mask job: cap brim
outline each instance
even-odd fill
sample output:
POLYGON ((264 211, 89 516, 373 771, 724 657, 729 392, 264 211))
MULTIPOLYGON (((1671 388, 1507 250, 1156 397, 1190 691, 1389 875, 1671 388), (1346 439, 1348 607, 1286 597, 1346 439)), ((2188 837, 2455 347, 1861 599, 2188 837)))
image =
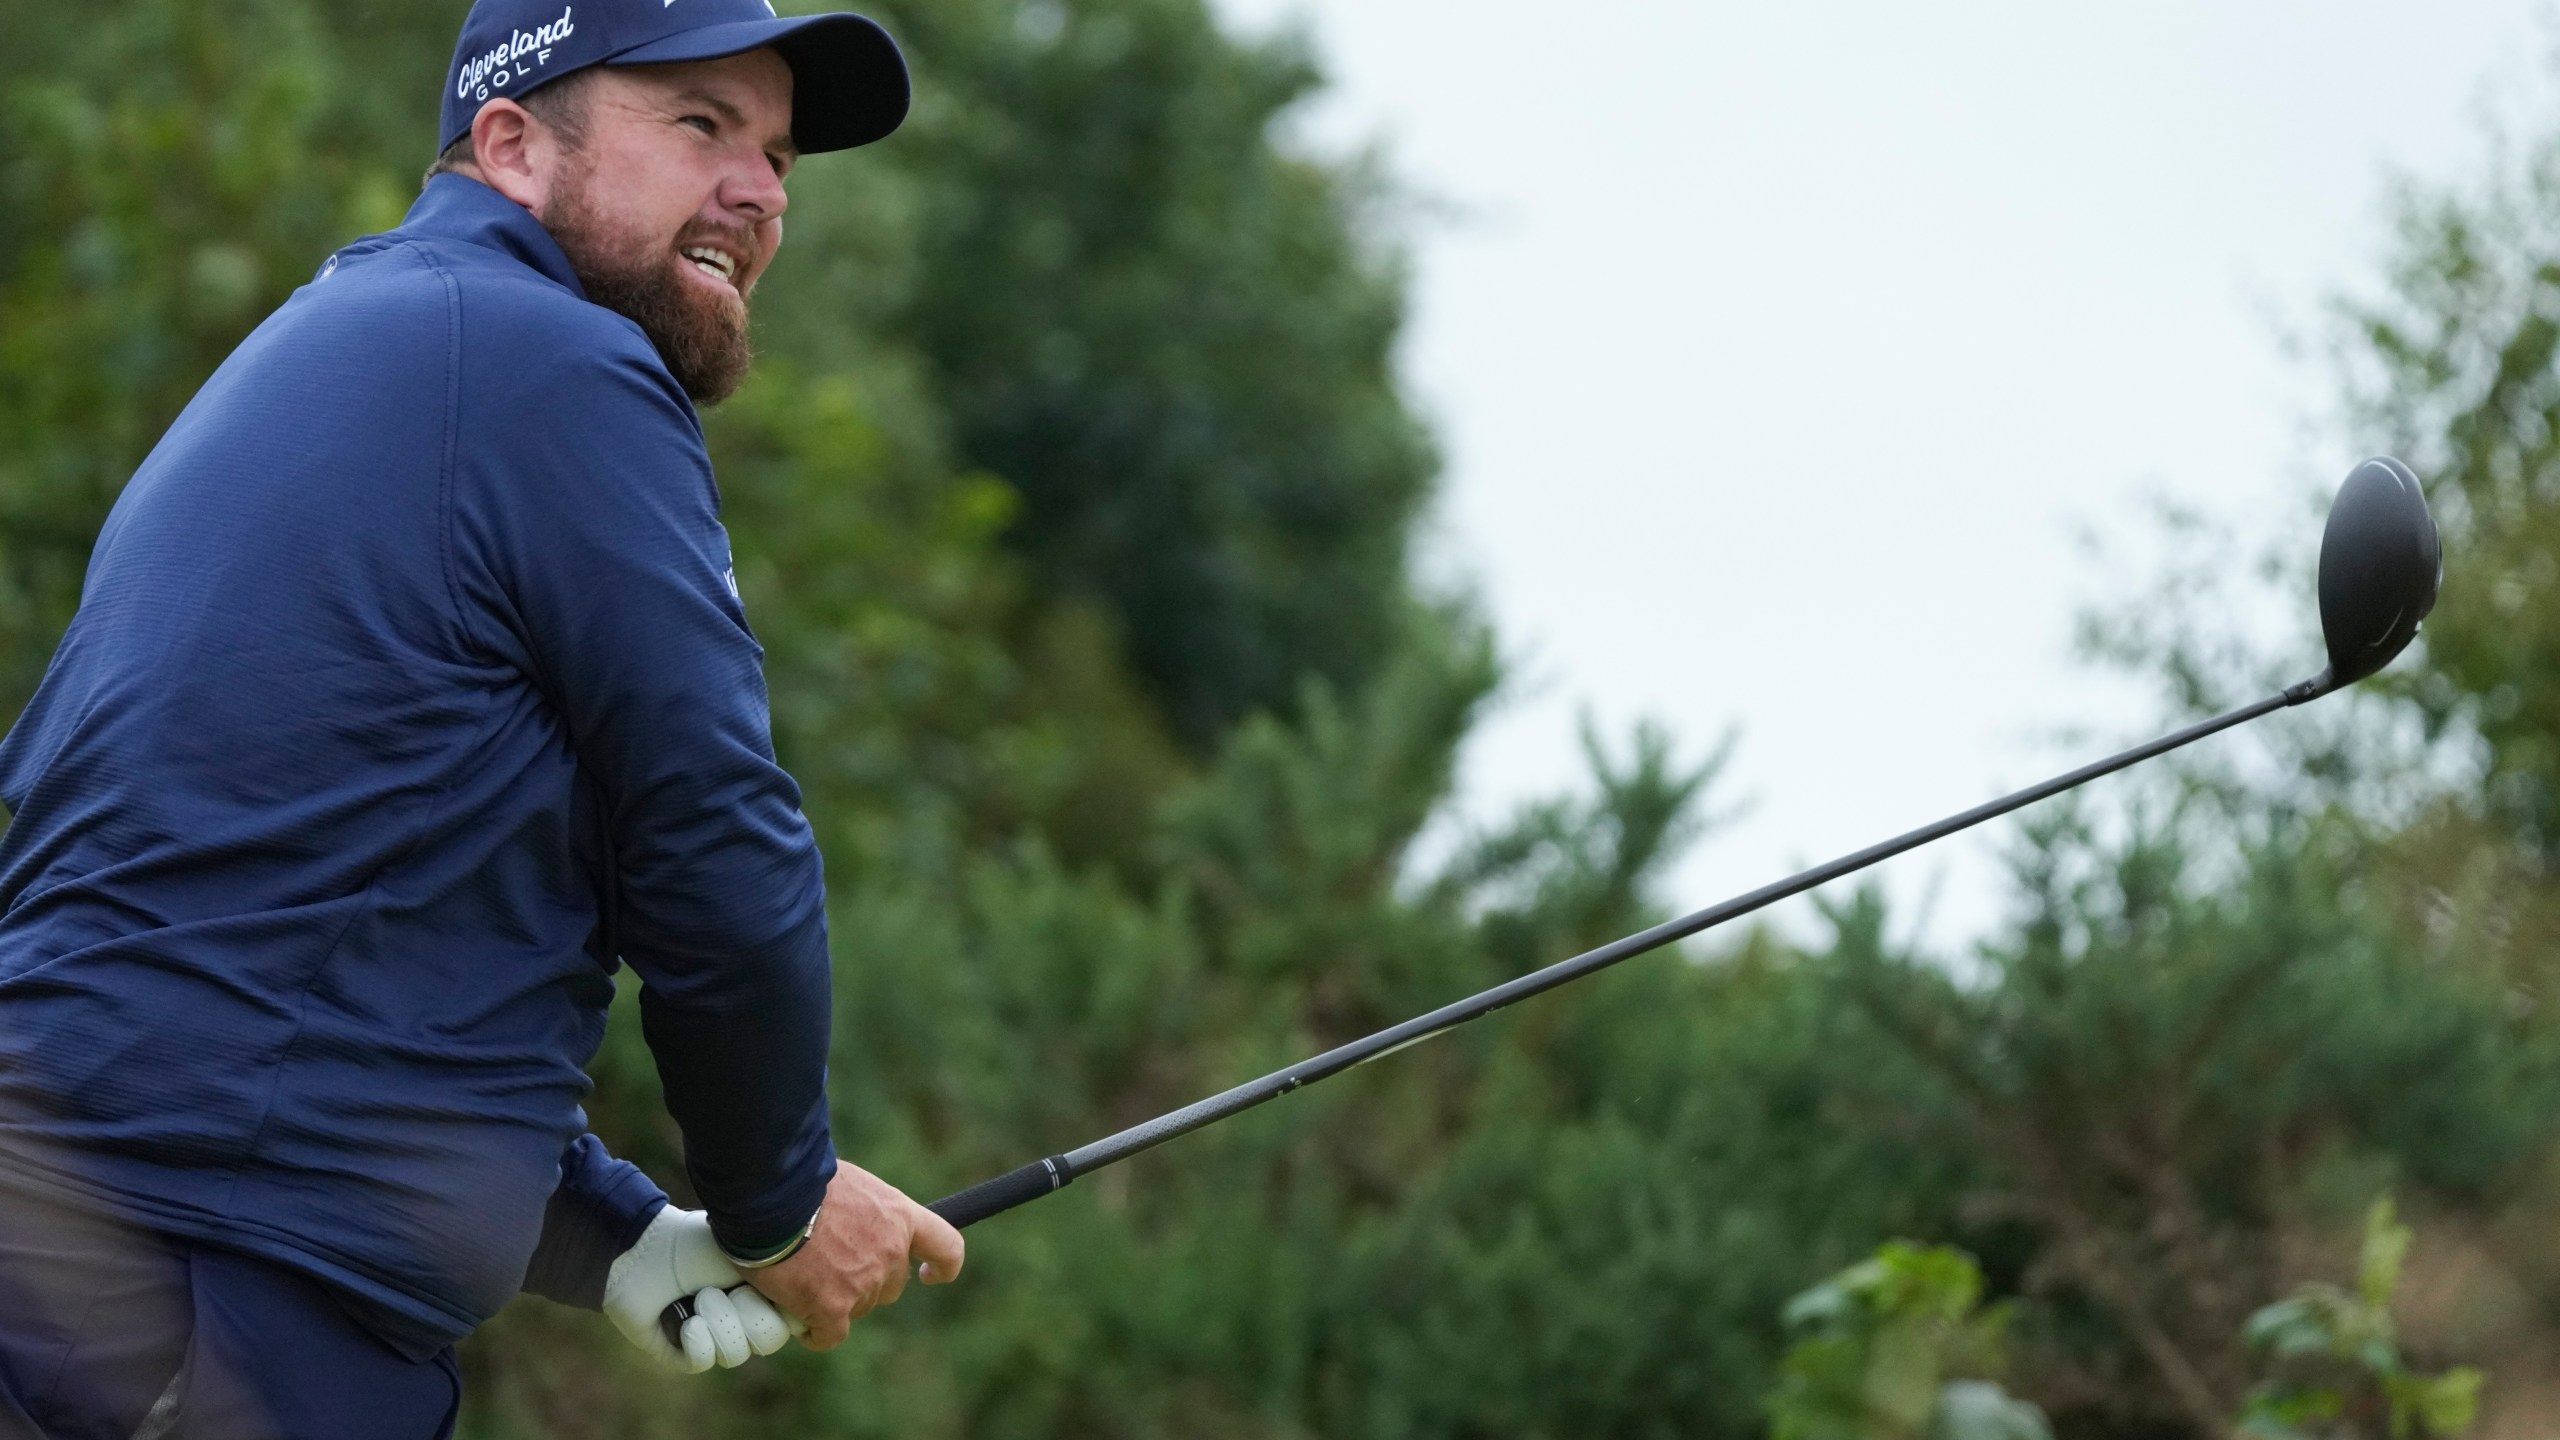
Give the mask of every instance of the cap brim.
POLYGON ((792 68, 794 80, 793 144, 803 154, 826 153, 871 143, 893 132, 907 115, 911 84, 902 55, 884 29, 864 16, 846 13, 706 25, 608 57, 601 63, 616 66, 710 60, 766 47, 774 48, 792 68))

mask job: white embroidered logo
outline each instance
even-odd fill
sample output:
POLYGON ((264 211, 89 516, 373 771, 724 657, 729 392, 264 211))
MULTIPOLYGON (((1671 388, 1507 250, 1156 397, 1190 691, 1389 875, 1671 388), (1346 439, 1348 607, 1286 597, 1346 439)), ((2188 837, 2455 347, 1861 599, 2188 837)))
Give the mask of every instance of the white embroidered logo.
POLYGON ((465 60, 457 73, 456 98, 488 99, 492 93, 529 78, 535 68, 546 65, 553 46, 574 34, 573 6, 565 6, 561 17, 530 31, 516 30, 507 41, 478 56, 465 60), (532 67, 521 63, 528 55, 532 57, 532 67))

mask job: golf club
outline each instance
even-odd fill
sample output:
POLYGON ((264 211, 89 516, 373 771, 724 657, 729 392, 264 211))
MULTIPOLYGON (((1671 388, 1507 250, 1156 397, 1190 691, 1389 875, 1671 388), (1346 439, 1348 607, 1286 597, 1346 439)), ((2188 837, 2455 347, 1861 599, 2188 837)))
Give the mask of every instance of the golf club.
MULTIPOLYGON (((2434 602, 2441 577, 2441 544, 2416 476, 2398 460, 2379 456, 2356 465, 2340 488, 2326 522, 2318 564, 2318 600, 2328 663, 2321 673, 2263 699, 1709 907, 1538 970, 1068 1152, 1047 1157, 938 1200, 929 1207, 952 1225, 963 1228, 1050 1193, 1074 1179, 1525 999, 1874 865, 1894 856, 2264 715, 2321 697, 2380 671, 2411 641, 2434 602)), ((666 1317, 672 1335, 683 1307, 671 1307, 666 1317)))

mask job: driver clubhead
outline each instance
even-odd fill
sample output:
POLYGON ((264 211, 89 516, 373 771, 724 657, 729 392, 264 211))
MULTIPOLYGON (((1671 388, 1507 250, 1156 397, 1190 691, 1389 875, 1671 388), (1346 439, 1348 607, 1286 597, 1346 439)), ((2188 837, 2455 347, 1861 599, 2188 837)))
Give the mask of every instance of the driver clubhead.
POLYGON ((2343 687, 2380 671, 2410 643, 2435 601, 2442 571, 2440 540, 2416 476, 2399 460, 2380 456, 2360 463, 2343 482, 2327 519, 2318 566, 2318 598, 2333 687, 2343 687))

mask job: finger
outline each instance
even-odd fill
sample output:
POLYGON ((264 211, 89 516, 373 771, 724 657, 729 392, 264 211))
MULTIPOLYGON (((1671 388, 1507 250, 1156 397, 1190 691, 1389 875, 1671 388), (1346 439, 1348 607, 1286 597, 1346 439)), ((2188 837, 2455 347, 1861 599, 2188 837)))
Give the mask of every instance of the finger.
POLYGON ((654 1366, 672 1373, 697 1373, 701 1367, 694 1365, 685 1347, 679 1322, 670 1321, 662 1333, 655 1331, 633 1341, 654 1366))
POLYGON ((726 1292, 715 1287, 707 1287, 693 1297, 696 1310, 707 1323, 716 1348, 718 1365, 732 1370, 745 1363, 754 1354, 737 1308, 726 1292))
POLYGON ((888 1267, 873 1297, 873 1306, 894 1305, 902 1295, 908 1278, 908 1274, 904 1262, 899 1262, 888 1267))
POLYGON ((909 1253, 923 1262, 919 1267, 919 1277, 925 1284, 946 1284, 959 1277, 965 1260, 965 1241, 958 1230, 925 1206, 910 1201, 912 1232, 909 1253))
POLYGON ((750 1286, 740 1286, 728 1293, 750 1347, 759 1355, 770 1355, 783 1348, 790 1340, 794 1330, 781 1312, 750 1286))
POLYGON ((801 1337, 803 1344, 810 1350, 823 1353, 831 1350, 842 1344, 848 1338, 851 1319, 858 1319, 862 1311, 858 1310, 850 1317, 826 1317, 804 1322, 806 1327, 801 1337))
POLYGON ((699 1374, 713 1367, 717 1360, 718 1350, 708 1321, 698 1314, 683 1323, 681 1333, 683 1352, 675 1366, 684 1373, 699 1374))

